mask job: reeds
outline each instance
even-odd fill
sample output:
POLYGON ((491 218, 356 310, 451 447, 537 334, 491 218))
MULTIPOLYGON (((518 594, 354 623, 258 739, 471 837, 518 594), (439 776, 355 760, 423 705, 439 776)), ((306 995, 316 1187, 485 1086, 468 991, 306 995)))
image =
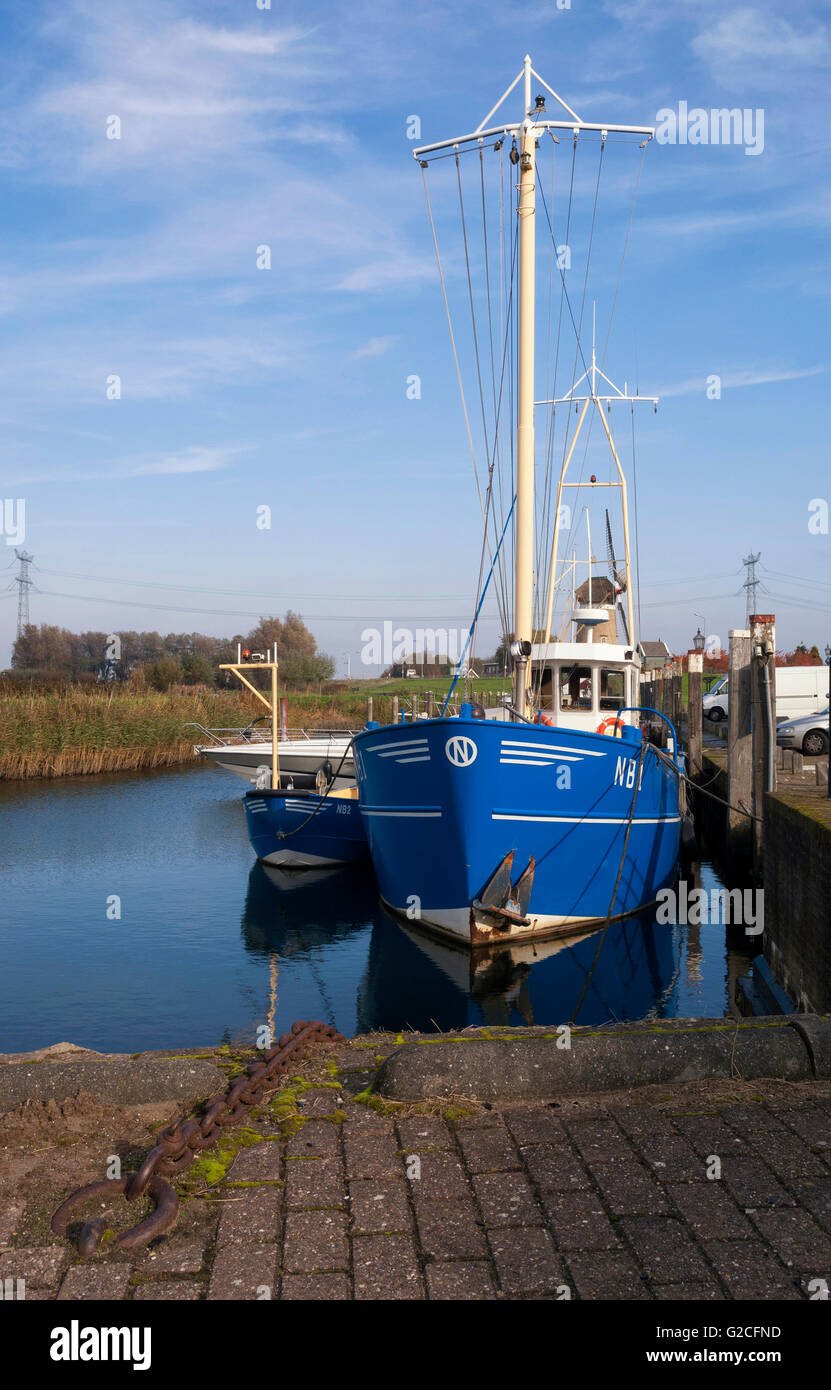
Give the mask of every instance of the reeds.
MULTIPOLYGON (((40 777, 44 778, 157 768, 196 761, 193 745, 206 741, 197 729, 184 728, 193 721, 207 728, 239 728, 266 711, 249 694, 232 690, 215 692, 206 688, 177 686, 164 693, 68 686, 58 691, 1 691, 0 696, 0 780, 40 777)), ((292 727, 360 727, 366 718, 366 698, 352 694, 289 694, 289 722, 292 727)))

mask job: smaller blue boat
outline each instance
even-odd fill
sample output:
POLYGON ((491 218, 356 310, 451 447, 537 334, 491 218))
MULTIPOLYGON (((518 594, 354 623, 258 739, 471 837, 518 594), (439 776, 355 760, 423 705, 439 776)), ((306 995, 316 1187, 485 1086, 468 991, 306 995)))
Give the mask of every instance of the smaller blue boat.
POLYGON ((326 795, 303 791, 277 789, 251 790, 243 798, 250 842, 259 860, 268 864, 291 868, 315 868, 369 860, 369 850, 358 800, 357 787, 334 788, 326 795))

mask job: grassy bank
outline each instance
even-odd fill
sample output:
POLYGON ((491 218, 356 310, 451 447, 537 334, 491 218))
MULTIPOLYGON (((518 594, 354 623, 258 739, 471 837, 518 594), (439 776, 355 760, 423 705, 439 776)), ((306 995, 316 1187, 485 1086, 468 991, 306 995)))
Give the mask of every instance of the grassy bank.
MULTIPOLYGON (((208 728, 240 728, 264 710, 251 696, 235 691, 211 691, 197 687, 176 687, 164 693, 70 687, 58 692, 3 692, 0 697, 0 780, 76 775, 123 770, 151 769, 195 761, 193 744, 206 741, 197 730, 184 727, 190 721, 208 728)), ((294 727, 358 727, 366 718, 366 701, 362 695, 289 695, 289 723, 294 727)))
MULTIPOLYGON (((213 690, 198 686, 175 686, 163 693, 119 686, 114 689, 70 685, 52 690, 0 688, 0 780, 77 775, 158 768, 196 761, 193 744, 209 741, 188 723, 215 729, 239 729, 267 711, 243 689, 213 690)), ((437 700, 447 692, 449 681, 410 680, 376 685, 371 683, 328 691, 287 692, 289 728, 361 728, 367 719, 367 694, 373 695, 373 717, 381 723, 392 720, 394 695, 398 695, 402 709, 416 696, 423 710, 425 692, 431 689, 437 700)), ((505 685, 496 680, 473 683, 474 694, 480 698, 505 685)))

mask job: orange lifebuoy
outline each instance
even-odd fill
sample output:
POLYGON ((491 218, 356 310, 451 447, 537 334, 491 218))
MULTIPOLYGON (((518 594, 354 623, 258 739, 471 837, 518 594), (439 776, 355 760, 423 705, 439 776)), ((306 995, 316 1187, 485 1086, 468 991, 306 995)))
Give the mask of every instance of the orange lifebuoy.
POLYGON ((611 731, 613 736, 617 736, 619 731, 622 733, 624 726, 624 722, 616 716, 610 716, 601 721, 597 728, 597 733, 606 735, 611 731))
POLYGON ((554 725, 554 719, 540 710, 537 717, 537 723, 553 727, 554 725))

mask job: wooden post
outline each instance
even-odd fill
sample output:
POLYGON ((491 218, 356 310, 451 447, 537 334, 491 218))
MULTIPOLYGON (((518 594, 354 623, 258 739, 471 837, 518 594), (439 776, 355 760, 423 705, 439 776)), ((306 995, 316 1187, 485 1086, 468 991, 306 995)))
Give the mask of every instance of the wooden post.
MULTIPOLYGON (((751 809, 752 781, 750 649, 750 632, 747 628, 729 631, 728 698, 728 800, 731 807, 751 809)), ((752 846, 751 821, 740 809, 727 809, 727 846, 731 854, 748 855, 752 846)))
MULTIPOLYGON (((660 708, 662 713, 671 720, 672 716, 671 705, 671 666, 665 664, 661 670, 661 701, 660 708)), ((661 720, 661 746, 665 746, 670 733, 667 724, 661 720)))
POLYGON ((693 652, 688 656, 688 686, 687 731, 690 776, 695 777, 702 771, 702 730, 703 714, 702 691, 703 665, 703 653, 693 652))
POLYGON ((367 724, 373 720, 373 699, 372 695, 367 695, 367 724))
POLYGON ((754 857, 759 859, 762 849, 762 818, 765 792, 776 790, 775 755, 775 615, 761 614, 750 617, 752 688, 752 713, 751 728, 752 750, 752 809, 755 816, 761 818, 752 824, 754 857))
POLYGON ((399 699, 398 695, 392 695, 392 723, 396 725, 399 721, 399 699))
POLYGON ((434 708, 434 697, 432 691, 428 691, 426 695, 428 717, 433 718, 435 713, 434 708))
POLYGON ((412 717, 414 721, 417 718, 418 714, 418 696, 414 692, 412 700, 412 717))

